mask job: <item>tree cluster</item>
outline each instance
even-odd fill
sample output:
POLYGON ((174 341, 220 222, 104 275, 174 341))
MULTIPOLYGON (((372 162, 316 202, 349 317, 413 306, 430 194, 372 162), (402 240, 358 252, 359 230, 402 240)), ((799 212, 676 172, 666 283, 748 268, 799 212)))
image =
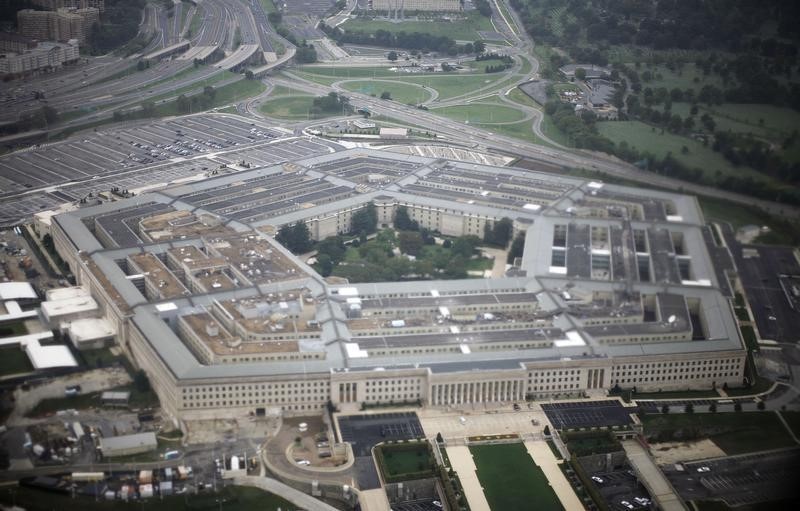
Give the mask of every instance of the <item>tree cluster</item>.
POLYGON ((492 11, 490 4, 487 0, 473 0, 473 4, 478 12, 485 17, 491 17, 492 11))
POLYGON ((351 232, 364 238, 368 235, 377 232, 378 218, 377 209, 374 203, 371 202, 352 215, 351 224, 351 232))
POLYGON ((143 10, 147 0, 106 0, 105 9, 100 21, 92 26, 88 39, 89 51, 93 54, 104 54, 126 43, 136 37, 143 10))
POLYGON ((408 33, 404 31, 393 33, 387 30, 379 29, 373 33, 361 31, 344 31, 337 27, 330 27, 321 22, 319 28, 325 32, 329 37, 339 43, 358 44, 423 51, 434 51, 444 54, 453 55, 471 53, 480 53, 486 47, 482 44, 468 43, 461 45, 457 44, 452 38, 417 32, 408 33))
POLYGON ((511 240, 513 235, 513 222, 509 217, 504 217, 500 220, 492 223, 487 222, 484 227, 484 243, 502 248, 506 248, 511 240))
POLYGON ((313 242, 311 238, 310 232, 306 224, 299 220, 297 223, 281 227, 275 237, 275 239, 293 253, 300 254, 309 252, 313 247, 313 242))
POLYGON ((315 98, 312 102, 310 113, 313 116, 318 116, 324 113, 340 113, 344 112, 346 114, 351 112, 352 108, 347 97, 338 94, 334 92, 330 92, 328 95, 315 98))
POLYGON ((188 97, 184 94, 181 94, 176 101, 176 107, 180 113, 187 113, 207 110, 213 106, 216 95, 216 90, 211 86, 206 86, 201 94, 199 94, 188 97))

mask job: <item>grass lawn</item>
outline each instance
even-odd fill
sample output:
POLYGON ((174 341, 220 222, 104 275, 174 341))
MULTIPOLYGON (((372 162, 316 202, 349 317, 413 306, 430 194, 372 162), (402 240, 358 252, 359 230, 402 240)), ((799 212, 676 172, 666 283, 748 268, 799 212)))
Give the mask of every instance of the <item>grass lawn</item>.
MULTIPOLYGON (((37 404, 26 416, 36 417, 66 409, 75 409, 102 408, 101 397, 103 391, 98 391, 74 396, 44 399, 37 404)), ((154 391, 141 392, 131 385, 106 390, 113 391, 130 391, 129 407, 133 409, 154 407, 159 405, 157 396, 154 391)))
POLYGON ((193 16, 190 22, 189 29, 186 35, 190 37, 197 34, 203 23, 204 12, 203 7, 199 6, 195 11, 193 16))
POLYGON ((759 351, 759 348, 753 326, 745 325, 740 328, 743 338, 748 349, 759 351))
POLYGON ((0 338, 7 337, 14 337, 24 335, 28 333, 23 321, 19 321, 0 326, 0 338))
POLYGON ((260 0, 260 2, 263 8, 264 12, 268 14, 268 13, 275 12, 276 10, 275 5, 272 0, 260 0))
POLYGON ((472 61, 465 63, 475 72, 485 73, 485 69, 490 66, 496 66, 504 64, 500 59, 487 59, 489 60, 476 61, 472 61))
POLYGON ((638 121, 608 121, 596 123, 600 134, 619 144, 624 141, 631 147, 641 151, 646 151, 661 159, 670 152, 673 157, 692 168, 700 168, 707 175, 712 177, 718 172, 724 176, 729 175, 743 177, 749 176, 756 180, 775 182, 772 179, 750 168, 744 167, 734 167, 719 153, 715 152, 710 148, 695 140, 666 132, 662 134, 660 129, 638 121), (688 148, 688 153, 683 155, 682 148, 688 148))
POLYGON ((541 109, 541 106, 529 96, 519 89, 520 88, 515 87, 509 93, 506 97, 511 100, 522 105, 532 107, 532 108, 541 109))
POLYGON ((385 478, 401 478, 405 475, 416 474, 433 471, 434 464, 425 441, 420 443, 385 445, 380 447, 380 452, 379 456, 381 460, 380 464, 385 478))
POLYGON ((800 411, 783 411, 779 412, 796 436, 800 438, 800 411))
POLYGON ((462 105, 431 109, 432 112, 452 119, 461 122, 467 121, 472 124, 478 124, 511 123, 520 121, 525 118, 525 113, 509 106, 494 105, 490 105, 478 103, 474 103, 469 105, 462 105))
POLYGON ((227 511, 275 511, 279 509, 288 510, 297 508, 293 504, 277 496, 256 488, 237 486, 230 486, 217 493, 207 492, 196 494, 179 495, 133 502, 113 501, 96 501, 90 497, 77 496, 74 500, 70 496, 47 492, 25 487, 8 487, 0 491, 0 502, 9 505, 13 502, 18 506, 30 511, 50 511, 54 509, 80 509, 86 511, 134 511, 144 509, 150 511, 184 511, 221 508, 227 511), (218 501, 221 496, 224 500, 221 505, 218 501))
POLYGON ((536 511, 562 510, 563 508, 541 469, 534 462, 522 443, 513 444, 483 445, 469 447, 477 469, 477 474, 487 500, 492 511, 532 509, 532 503, 536 503, 536 511))
MULTIPOLYGON (((420 85, 436 89, 439 94, 439 99, 446 99, 467 94, 483 87, 494 86, 500 86, 506 79, 506 73, 486 74, 438 73, 410 73, 391 71, 386 67, 364 68, 337 68, 314 66, 304 66, 292 72, 296 75, 319 84, 329 85, 342 80, 365 78, 388 78, 395 83, 406 83, 420 85)), ((381 94, 376 85, 377 95, 381 94)))
POLYGON ((309 118, 309 114, 314 98, 312 95, 304 96, 284 97, 266 101, 260 106, 259 110, 266 115, 276 118, 294 120, 306 119, 309 118))
MULTIPOLYGON (((259 81, 243 79, 233 83, 216 88, 216 93, 213 101, 209 109, 228 104, 237 102, 242 100, 259 94, 265 90, 266 86, 259 81)), ((156 106, 156 113, 155 117, 159 117, 177 115, 184 115, 178 109, 176 100, 156 106)))
POLYGON ((688 414, 682 413, 666 414, 649 414, 642 417, 645 435, 651 438, 659 438, 665 440, 676 438, 675 433, 682 434, 681 438, 701 438, 708 437, 729 455, 786 447, 796 445, 777 415, 773 412, 735 412, 731 413, 700 413, 688 414))
POLYGON ((0 376, 6 376, 23 373, 27 373, 34 370, 30 362, 26 353, 17 346, 9 347, 0 348, 0 376))
POLYGON ((342 84, 345 89, 355 92, 380 97, 383 92, 389 92, 392 100, 402 103, 415 105, 430 99, 431 95, 430 91, 417 85, 411 85, 403 82, 379 80, 363 80, 346 82, 342 84))
POLYGON ((753 395, 765 392, 771 388, 774 383, 773 381, 763 377, 757 376, 755 384, 749 387, 744 387, 728 388, 725 392, 730 396, 746 396, 753 395))
POLYGON ((722 88, 723 82, 720 76, 716 74, 704 75, 702 69, 696 67, 693 63, 684 65, 674 72, 669 70, 666 66, 642 66, 637 70, 641 77, 647 70, 653 75, 653 79, 646 82, 642 80, 642 87, 645 88, 649 87, 653 89, 664 87, 670 90, 677 87, 683 90, 688 89, 693 89, 697 92, 705 85, 713 85, 722 88))
POLYGON ((709 221, 730 222, 735 229, 747 225, 767 225, 771 228, 771 233, 759 235, 756 242, 789 245, 795 245, 800 237, 800 224, 781 220, 766 213, 756 208, 751 208, 723 200, 700 196, 698 199, 705 218, 709 221))
POLYGON ((490 19, 475 12, 470 12, 465 19, 455 20, 448 23, 437 20, 414 20, 404 21, 400 23, 362 18, 352 19, 339 26, 346 31, 360 31, 366 33, 374 33, 379 30, 383 30, 393 33, 403 32, 410 33, 418 32, 428 34, 432 36, 444 36, 456 40, 475 41, 481 39, 477 31, 495 31, 490 19))

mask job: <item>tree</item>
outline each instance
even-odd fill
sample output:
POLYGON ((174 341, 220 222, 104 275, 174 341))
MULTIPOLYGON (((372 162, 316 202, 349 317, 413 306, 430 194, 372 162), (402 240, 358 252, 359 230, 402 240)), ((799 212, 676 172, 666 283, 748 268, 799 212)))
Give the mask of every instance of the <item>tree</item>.
POLYGON ((144 393, 151 391, 151 386, 147 375, 144 370, 140 369, 134 374, 134 378, 133 380, 134 386, 139 392, 144 393))
POLYGON ((415 231, 419 230, 419 226, 418 222, 411 219, 406 206, 400 206, 396 209, 393 224, 396 229, 402 231, 415 231))
POLYGON ((692 403, 687 403, 684 408, 684 412, 688 414, 690 414, 694 413, 694 408, 692 403))
POLYGON ((320 241, 317 245, 317 250, 319 255, 325 255, 329 257, 335 265, 336 264, 343 260, 346 252, 346 248, 340 236, 332 236, 320 241))
POLYGON ((352 215, 352 224, 351 232, 358 234, 371 234, 377 231, 378 216, 377 215, 377 207, 371 202, 352 215))
POLYGON ((669 405, 666 405, 666 404, 662 406, 661 410, 662 414, 668 414, 670 409, 669 405))
POLYGON ((757 405, 757 409, 760 411, 766 410, 765 409, 765 401, 761 400, 760 400, 757 405))
POLYGON ((309 229, 304 222, 300 221, 292 225, 285 225, 281 227, 275 237, 275 239, 293 253, 298 254, 304 253, 310 251, 313 245, 309 229))
POLYGON ((394 62, 397 60, 398 60, 398 55, 396 51, 389 51, 387 55, 388 60, 394 62))
POLYGON ((582 81, 586 79, 586 71, 584 68, 580 67, 575 69, 575 73, 574 74, 575 78, 582 81))
POLYGON ((421 234, 419 232, 411 231, 401 231, 398 235, 398 239, 399 247, 402 253, 415 256, 419 254, 424 244, 421 234))
POLYGON ((514 239, 509 249, 507 257, 507 263, 512 264, 517 257, 522 257, 524 251, 525 237, 525 231, 518 233, 514 239))
POLYGON ((452 253, 465 259, 470 259, 479 243, 478 237, 470 236, 461 236, 463 237, 456 238, 452 245, 451 249, 452 253))
POLYGON ((473 50, 475 54, 480 54, 484 52, 486 47, 484 42, 480 40, 478 40, 473 43, 473 50))
POLYGON ((718 412, 717 411, 717 405, 715 401, 712 401, 710 405, 709 406, 709 412, 714 413, 718 412))
POLYGON ((491 225, 489 223, 485 224, 484 233, 484 241, 489 244, 505 248, 511 240, 513 232, 513 222, 509 217, 505 217, 491 225))
POLYGON ((334 267, 334 263, 332 259, 329 255, 325 254, 319 254, 317 257, 317 267, 320 274, 324 277, 329 276, 332 272, 334 267))
POLYGON ((392 100, 391 93, 387 91, 383 91, 380 96, 380 99, 385 100, 392 100))
POLYGON ((437 443, 441 443, 440 444, 444 442, 443 436, 442 436, 441 432, 438 432, 436 438, 437 443))
POLYGON ((742 411, 742 407, 741 402, 739 402, 737 401, 734 405, 734 411, 736 412, 740 412, 742 411))
POLYGON ((544 436, 550 436, 551 433, 550 432, 549 425, 545 425, 543 432, 544 436))

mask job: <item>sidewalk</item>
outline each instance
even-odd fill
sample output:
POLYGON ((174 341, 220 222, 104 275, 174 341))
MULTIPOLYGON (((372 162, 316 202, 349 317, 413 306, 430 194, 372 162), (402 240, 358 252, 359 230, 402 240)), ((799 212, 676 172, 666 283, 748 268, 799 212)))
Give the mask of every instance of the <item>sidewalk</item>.
POLYGON ((526 441, 524 444, 528 452, 535 462, 542 470, 565 510, 581 509, 583 506, 580 500, 577 496, 561 470, 558 461, 545 441, 526 441))
POLYGON ((467 446, 455 446, 451 447, 447 447, 447 452, 452 468, 457 474, 464 489, 464 493, 469 505, 471 511, 491 511, 477 476, 475 465, 470 451, 467 446))

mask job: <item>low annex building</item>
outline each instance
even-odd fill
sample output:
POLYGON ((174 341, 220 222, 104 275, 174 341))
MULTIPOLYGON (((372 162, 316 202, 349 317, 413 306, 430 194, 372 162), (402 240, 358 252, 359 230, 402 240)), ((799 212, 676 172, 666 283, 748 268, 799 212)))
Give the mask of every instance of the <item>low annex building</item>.
POLYGON ((146 370, 168 416, 180 420, 209 415, 259 415, 276 408, 287 414, 321 413, 329 402, 337 406, 418 401, 433 406, 575 396, 620 386, 642 390, 699 389, 741 384, 747 358, 730 302, 732 293, 723 268, 715 266, 716 243, 693 196, 638 189, 530 171, 353 148, 276 166, 249 169, 52 217, 54 245, 117 333, 117 342, 134 364, 146 370), (483 235, 484 229, 504 218, 512 219, 514 234, 525 232, 524 253, 505 278, 348 284, 326 280, 272 237, 283 226, 304 222, 315 240, 350 231, 354 213, 374 203, 380 224, 390 226, 401 205, 413 221, 444 236, 483 235))

